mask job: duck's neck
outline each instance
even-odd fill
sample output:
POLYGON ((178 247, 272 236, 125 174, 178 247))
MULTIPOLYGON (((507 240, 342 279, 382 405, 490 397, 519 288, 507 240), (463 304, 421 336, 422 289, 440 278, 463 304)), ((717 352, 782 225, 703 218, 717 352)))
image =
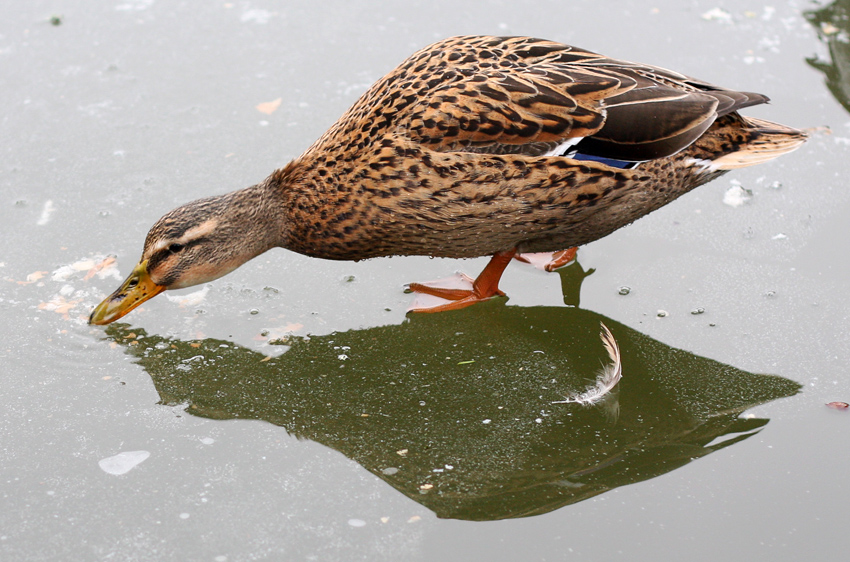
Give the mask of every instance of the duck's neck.
POLYGON ((280 190, 268 180, 259 184, 223 195, 221 202, 223 210, 222 216, 226 217, 225 234, 230 239, 239 240, 240 254, 232 257, 238 260, 240 265, 272 248, 284 245, 287 230, 280 190))

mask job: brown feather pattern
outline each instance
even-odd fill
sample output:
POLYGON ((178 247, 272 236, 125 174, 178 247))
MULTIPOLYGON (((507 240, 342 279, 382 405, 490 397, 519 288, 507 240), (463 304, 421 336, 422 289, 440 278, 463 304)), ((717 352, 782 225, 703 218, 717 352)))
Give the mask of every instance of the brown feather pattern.
POLYGON ((391 255, 425 255, 449 257, 473 257, 516 248, 521 252, 551 251, 585 244, 608 234, 726 171, 693 164, 747 149, 751 143, 799 145, 806 135, 793 129, 772 124, 770 129, 738 116, 736 109, 768 101, 765 96, 723 89, 668 70, 616 60, 567 45, 525 37, 456 37, 437 43, 414 54, 368 90, 330 130, 295 161, 266 180, 269 187, 279 190, 287 219, 282 246, 315 257, 352 260, 391 255), (543 155, 556 145, 583 136, 582 149, 597 156, 642 162, 631 169, 617 168, 598 162, 543 155))
POLYGON ((458 258, 494 255, 469 290, 446 291, 412 283, 412 290, 454 301, 428 310, 456 309, 500 294, 498 280, 515 253, 552 252, 574 248, 601 238, 731 169, 761 163, 793 150, 805 141, 806 133, 767 121, 742 117, 737 110, 768 101, 765 96, 721 88, 669 70, 612 59, 578 48, 530 37, 452 37, 415 53, 369 89, 321 138, 299 157, 255 186, 189 203, 166 214, 150 229, 140 262, 123 284, 91 312, 90 323, 105 324, 116 320, 165 289, 186 287, 216 279, 276 245, 321 259, 354 260, 393 255, 423 255, 458 258))

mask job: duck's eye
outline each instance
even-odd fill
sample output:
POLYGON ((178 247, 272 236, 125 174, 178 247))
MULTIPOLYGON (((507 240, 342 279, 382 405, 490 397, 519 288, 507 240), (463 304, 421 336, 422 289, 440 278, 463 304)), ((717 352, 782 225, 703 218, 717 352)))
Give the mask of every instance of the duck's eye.
POLYGON ((183 250, 185 246, 183 244, 176 243, 172 244, 168 247, 169 252, 173 253, 178 253, 183 250))

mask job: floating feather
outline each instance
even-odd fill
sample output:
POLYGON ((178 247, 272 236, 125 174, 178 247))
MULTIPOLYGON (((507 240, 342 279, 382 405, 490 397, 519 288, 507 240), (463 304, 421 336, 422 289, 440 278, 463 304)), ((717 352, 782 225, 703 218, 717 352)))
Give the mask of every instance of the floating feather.
POLYGON ((595 384, 581 393, 568 395, 564 400, 552 403, 575 403, 587 406, 600 403, 608 396, 621 379, 622 373, 621 357, 619 347, 612 334, 605 324, 600 322, 601 328, 600 336, 612 362, 603 365, 598 374, 595 384))

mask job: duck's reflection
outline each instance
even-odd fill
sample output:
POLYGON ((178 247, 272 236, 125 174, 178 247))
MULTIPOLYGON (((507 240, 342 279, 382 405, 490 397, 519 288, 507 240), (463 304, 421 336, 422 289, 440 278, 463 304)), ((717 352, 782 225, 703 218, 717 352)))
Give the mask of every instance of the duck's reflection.
POLYGON ((215 419, 245 418, 265 420, 283 427, 292 435, 320 442, 348 456, 404 494, 446 518, 490 520, 542 514, 617 487, 655 477, 750 436, 767 423, 766 419, 741 419, 738 414, 753 405, 795 394, 800 385, 780 377, 748 373, 665 345, 599 314, 571 307, 521 308, 489 303, 450 313, 415 316, 402 324, 289 340, 287 353, 273 359, 223 340, 188 342, 154 336, 120 325, 107 329, 108 336, 125 347, 150 374, 164 404, 185 404, 188 413, 215 419), (604 408, 551 403, 587 386, 607 356, 598 337, 600 320, 611 329, 621 348, 624 375, 619 387, 619 415, 615 422, 604 408))
POLYGON ((850 0, 838 0, 816 10, 804 12, 804 16, 817 30, 819 38, 828 46, 830 60, 824 60, 817 57, 808 58, 807 62, 825 75, 827 87, 839 103, 850 112, 850 0))

